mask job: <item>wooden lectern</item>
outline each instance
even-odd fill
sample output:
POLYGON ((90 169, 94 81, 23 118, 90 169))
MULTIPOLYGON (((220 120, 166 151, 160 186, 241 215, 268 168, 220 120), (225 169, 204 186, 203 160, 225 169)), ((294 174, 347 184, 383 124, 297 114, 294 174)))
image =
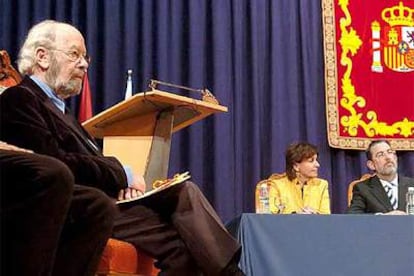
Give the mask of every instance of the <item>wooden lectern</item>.
POLYGON ((134 171, 143 175, 146 182, 146 191, 151 190, 153 181, 167 178, 172 133, 182 129, 216 112, 227 112, 227 107, 213 103, 182 96, 159 90, 155 89, 150 91, 137 94, 128 99, 113 106, 83 123, 86 130, 93 136, 97 138, 103 138, 103 155, 117 157, 123 165, 130 166, 134 171))

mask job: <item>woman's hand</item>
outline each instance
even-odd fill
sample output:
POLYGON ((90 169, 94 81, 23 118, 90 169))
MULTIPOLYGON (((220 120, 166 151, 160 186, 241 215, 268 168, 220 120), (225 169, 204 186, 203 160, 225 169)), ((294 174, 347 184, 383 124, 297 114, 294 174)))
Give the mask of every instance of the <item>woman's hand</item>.
POLYGON ((318 212, 313 208, 308 206, 304 206, 306 207, 302 208, 301 212, 298 213, 302 214, 318 214, 318 212))

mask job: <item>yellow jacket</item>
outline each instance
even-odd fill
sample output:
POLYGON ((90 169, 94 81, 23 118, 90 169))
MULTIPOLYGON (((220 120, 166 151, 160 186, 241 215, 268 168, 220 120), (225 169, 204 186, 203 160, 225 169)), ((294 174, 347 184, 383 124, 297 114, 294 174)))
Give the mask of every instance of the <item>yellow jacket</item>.
POLYGON ((303 198, 300 185, 297 185, 298 180, 294 179, 290 182, 286 176, 280 178, 271 180, 271 184, 269 202, 271 212, 275 214, 284 214, 299 213, 303 207, 307 206, 311 207, 321 214, 330 214, 330 202, 328 186, 328 181, 318 178, 314 178, 308 181, 303 190, 303 198))

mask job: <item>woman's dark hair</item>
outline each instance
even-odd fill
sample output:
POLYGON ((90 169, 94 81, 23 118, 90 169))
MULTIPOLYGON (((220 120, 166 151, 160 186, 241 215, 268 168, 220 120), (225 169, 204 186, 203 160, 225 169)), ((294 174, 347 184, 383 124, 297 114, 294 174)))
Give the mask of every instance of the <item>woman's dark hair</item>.
POLYGON ((298 142, 300 143, 296 143, 289 145, 286 151, 285 158, 286 170, 286 174, 289 180, 294 180, 292 179, 296 178, 296 173, 294 169, 294 164, 299 163, 306 159, 310 158, 316 154, 317 156, 318 152, 316 146, 306 142, 298 142))

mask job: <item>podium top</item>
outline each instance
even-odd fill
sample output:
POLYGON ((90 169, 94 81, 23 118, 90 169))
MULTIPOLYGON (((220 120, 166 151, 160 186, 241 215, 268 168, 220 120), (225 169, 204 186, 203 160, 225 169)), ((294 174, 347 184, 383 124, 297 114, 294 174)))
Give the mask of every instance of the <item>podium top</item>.
POLYGON ((172 110, 174 115, 173 132, 180 130, 216 112, 228 112, 227 107, 208 102, 166 92, 159 90, 153 90, 148 92, 143 92, 135 95, 130 98, 115 105, 100 113, 83 123, 86 130, 93 136, 97 138, 102 138, 106 136, 152 136, 158 115, 163 111, 172 110))

